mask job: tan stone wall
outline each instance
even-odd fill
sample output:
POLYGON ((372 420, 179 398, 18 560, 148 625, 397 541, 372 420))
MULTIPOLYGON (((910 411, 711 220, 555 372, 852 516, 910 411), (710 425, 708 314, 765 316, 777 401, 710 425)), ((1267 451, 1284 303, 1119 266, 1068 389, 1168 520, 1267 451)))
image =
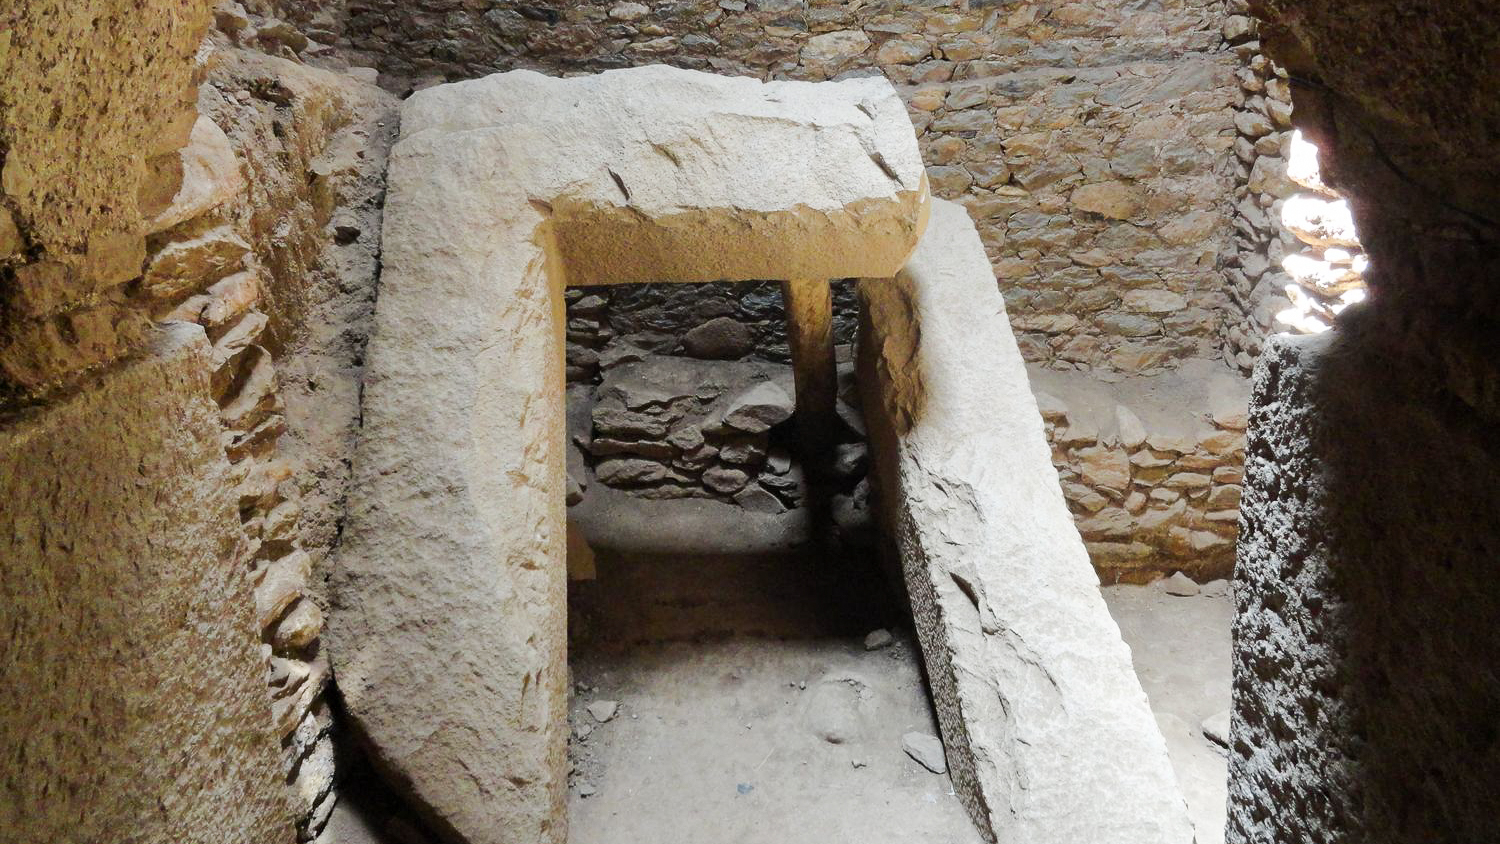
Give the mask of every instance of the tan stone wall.
POLYGON ((233 473, 224 456, 216 410, 209 397, 208 344, 201 329, 177 324, 141 356, 86 382, 68 397, 5 419, 0 428, 0 491, 7 503, 0 515, 0 617, 6 681, 0 685, 0 749, 8 763, 0 780, 0 838, 9 841, 91 842, 124 839, 158 844, 186 841, 254 841, 278 844, 294 840, 291 814, 281 777, 245 570, 251 552, 239 532, 233 473))
POLYGON ((149 239, 145 273, 137 286, 153 317, 167 325, 186 321, 203 327, 212 343, 210 383, 236 488, 239 521, 248 551, 245 565, 263 659, 268 661, 269 708, 283 750, 279 768, 290 785, 298 832, 305 841, 318 833, 336 802, 332 719, 325 693, 330 679, 329 658, 320 645, 325 607, 318 577, 337 536, 358 409, 359 362, 372 303, 384 152, 395 124, 393 101, 367 83, 254 51, 237 50, 217 35, 199 53, 207 80, 198 93, 199 119, 211 125, 230 163, 206 191, 218 200, 149 239))
MULTIPOLYGON (((185 746, 222 740, 234 745, 180 759, 167 754, 119 763, 127 784, 105 778, 48 811, 84 821, 58 840, 77 840, 135 804, 170 803, 160 834, 146 829, 141 840, 261 840, 315 834, 333 804, 332 722, 323 693, 329 673, 318 642, 323 618, 311 575, 336 538, 358 401, 358 361, 373 293, 383 152, 394 129, 393 102, 370 84, 261 54, 233 50, 221 34, 205 39, 207 4, 30 3, 9 11, 0 41, 0 344, 0 411, 28 408, 0 423, 6 477, 32 486, 11 496, 15 518, 64 506, 9 530, 8 565, 75 565, 98 548, 108 563, 142 565, 144 547, 174 546, 147 516, 110 523, 106 514, 74 523, 79 499, 96 509, 111 502, 106 479, 129 470, 176 530, 217 543, 181 552, 217 572, 223 582, 192 584, 164 557, 161 584, 77 593, 77 609, 111 621, 107 629, 77 633, 43 654, 25 642, 39 622, 28 589, 16 593, 12 647, 22 669, 43 669, 50 658, 90 666, 113 637, 161 624, 152 606, 202 604, 204 640, 186 645, 170 628, 133 650, 129 668, 148 673, 164 658, 158 680, 193 686, 181 702, 122 689, 123 706, 107 723, 69 723, 67 704, 40 721, 9 705, 6 742, 76 742, 76 751, 108 759, 115 736, 157 732, 185 746), (182 424, 191 417, 191 432, 218 454, 216 460, 140 461, 131 431, 150 437, 156 423, 182 424), (86 468, 55 484, 62 499, 46 495, 48 465, 27 430, 83 407, 97 414, 78 421, 57 450, 86 468), (248 681, 254 697, 213 671, 180 671, 194 653, 221 651, 246 646, 235 682, 248 681), (155 337, 197 332, 195 351, 163 358, 155 337), (213 789, 241 789, 254 798, 242 808, 225 812, 213 789), (211 736, 188 735, 199 716, 227 719, 211 736), (174 763, 185 780, 164 783, 151 765, 174 763), (37 534, 25 526, 52 523, 72 538, 37 534), (182 721, 179 729, 154 723, 158 710, 182 721), (201 507, 180 490, 207 490, 201 507), (254 815, 270 799, 281 816, 254 815)), ((60 755, 55 767, 6 781, 19 807, 37 799, 28 789, 47 778, 53 790, 72 786, 71 757, 60 755)), ((67 670, 49 688, 62 702, 117 694, 96 684, 106 676, 67 670)), ((39 688, 24 676, 12 687, 39 688)))
POLYGON ((121 358, 145 341, 148 322, 122 286, 140 275, 147 231, 152 230, 161 195, 170 198, 181 175, 177 154, 193 127, 195 87, 193 55, 210 18, 206 0, 86 0, 82 3, 23 0, 0 11, 0 302, 0 400, 39 391, 77 377, 81 372, 121 358))

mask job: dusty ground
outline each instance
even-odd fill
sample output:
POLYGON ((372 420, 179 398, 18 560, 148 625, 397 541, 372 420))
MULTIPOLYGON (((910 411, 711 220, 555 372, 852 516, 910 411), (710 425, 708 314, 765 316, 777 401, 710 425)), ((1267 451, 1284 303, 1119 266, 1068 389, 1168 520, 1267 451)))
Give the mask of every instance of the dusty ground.
MULTIPOLYGON (((597 581, 575 584, 572 725, 569 815, 571 844, 881 844, 916 840, 928 844, 978 844, 982 841, 952 792, 948 776, 930 772, 902 751, 903 733, 937 733, 914 644, 898 624, 901 611, 869 588, 873 573, 855 563, 837 563, 806 554, 659 558, 604 554, 597 581), (878 626, 893 629, 893 645, 866 651, 863 635, 878 626)), ((1164 733, 1196 825, 1198 844, 1222 844, 1226 765, 1222 752, 1202 735, 1201 723, 1230 706, 1229 601, 1220 583, 1191 598, 1168 595, 1161 585, 1108 587, 1105 592, 1164 733)), ((324 839, 343 844, 427 841, 391 811, 374 785, 364 796, 345 791, 324 839)))
POLYGON ((674 643, 637 647, 619 659, 583 657, 575 667, 575 680, 590 690, 576 695, 573 716, 575 731, 575 775, 569 795, 572 844, 624 844, 668 842, 814 844, 915 841, 937 844, 977 844, 981 840, 952 792, 947 776, 933 773, 904 754, 900 739, 905 732, 936 733, 922 680, 908 642, 869 652, 858 638, 790 641, 738 639, 708 644, 674 643), (620 701, 615 717, 602 725, 584 707, 599 700, 620 701))
POLYGON ((1132 651, 1135 667, 1163 733, 1195 827, 1197 844, 1222 844, 1225 819, 1227 762, 1224 749, 1203 736, 1202 722, 1229 710, 1231 699, 1230 627, 1233 611, 1224 580, 1204 585, 1202 594, 1186 598, 1167 594, 1161 581, 1150 586, 1114 586, 1103 589, 1108 605, 1132 651))
MULTIPOLYGON (((936 733, 914 643, 898 628, 891 648, 866 652, 859 615, 835 599, 839 579, 813 589, 816 558, 601 558, 600 581, 575 589, 575 614, 586 627, 572 656, 574 682, 570 823, 573 844, 629 844, 660 841, 807 844, 827 842, 980 842, 945 777, 927 771, 902 752, 901 735, 911 731, 936 733), (602 702, 618 705, 613 717, 602 723, 587 707, 602 702), (839 624, 819 623, 837 605, 839 624)), ((1224 756, 1202 733, 1201 722, 1229 707, 1229 602, 1222 582, 1191 598, 1168 595, 1161 585, 1105 589, 1164 733, 1202 844, 1222 842, 1226 767, 1224 756)), ((868 624, 891 622, 888 609, 872 612, 868 624)))

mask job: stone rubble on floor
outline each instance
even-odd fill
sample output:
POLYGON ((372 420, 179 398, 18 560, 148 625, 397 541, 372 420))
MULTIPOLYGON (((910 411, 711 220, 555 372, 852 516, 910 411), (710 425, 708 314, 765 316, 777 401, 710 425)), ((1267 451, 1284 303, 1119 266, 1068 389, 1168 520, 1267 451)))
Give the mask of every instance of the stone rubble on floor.
POLYGON ((928 733, 908 732, 901 737, 902 748, 908 756, 931 772, 937 774, 947 773, 947 763, 943 745, 940 739, 928 733))

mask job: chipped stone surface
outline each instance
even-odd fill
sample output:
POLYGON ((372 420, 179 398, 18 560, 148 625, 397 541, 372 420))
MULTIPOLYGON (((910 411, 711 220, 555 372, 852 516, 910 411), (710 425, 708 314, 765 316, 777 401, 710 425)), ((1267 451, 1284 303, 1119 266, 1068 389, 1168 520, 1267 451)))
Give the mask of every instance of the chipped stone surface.
POLYGON ((349 522, 335 581, 329 632, 344 701, 380 761, 437 826, 471 843, 564 841, 565 601, 562 284, 890 274, 905 260, 926 222, 926 184, 905 110, 885 80, 857 79, 821 86, 713 77, 659 66, 566 79, 516 72, 424 90, 403 103, 402 138, 392 151, 384 226, 382 283, 372 336, 349 522))
POLYGON ((234 153, 224 132, 207 117, 201 115, 193 127, 188 144, 176 154, 176 159, 155 169, 142 190, 142 209, 148 234, 163 231, 179 223, 197 216, 221 204, 244 189, 244 179, 234 153))
POLYGON ((868 321, 862 324, 861 381, 890 534, 898 543, 956 790, 981 828, 998 841, 1067 842, 1087 841, 1189 843, 1193 832, 1163 742, 1061 494, 1036 406, 978 235, 963 208, 937 200, 930 229, 905 269, 895 280, 866 280, 859 286, 868 321))

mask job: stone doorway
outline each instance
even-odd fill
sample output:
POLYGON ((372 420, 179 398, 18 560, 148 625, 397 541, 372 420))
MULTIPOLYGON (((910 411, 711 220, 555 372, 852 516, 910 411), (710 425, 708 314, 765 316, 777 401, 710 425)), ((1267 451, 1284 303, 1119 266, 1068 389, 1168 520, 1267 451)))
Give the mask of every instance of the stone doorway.
POLYGON ((1180 842, 1192 834, 1163 745, 1058 487, 1036 407, 980 237, 962 207, 931 200, 904 107, 884 80, 764 84, 659 67, 560 80, 520 71, 426 90, 404 103, 402 139, 392 152, 383 242, 384 271, 365 384, 364 425, 330 622, 330 642, 345 704, 381 768, 442 834, 468 842, 565 841, 567 705, 563 304, 566 285, 786 278, 801 423, 835 415, 834 356, 826 334, 827 278, 861 277, 860 376, 882 502, 876 517, 897 551, 932 689, 955 796, 986 840, 1180 842))

